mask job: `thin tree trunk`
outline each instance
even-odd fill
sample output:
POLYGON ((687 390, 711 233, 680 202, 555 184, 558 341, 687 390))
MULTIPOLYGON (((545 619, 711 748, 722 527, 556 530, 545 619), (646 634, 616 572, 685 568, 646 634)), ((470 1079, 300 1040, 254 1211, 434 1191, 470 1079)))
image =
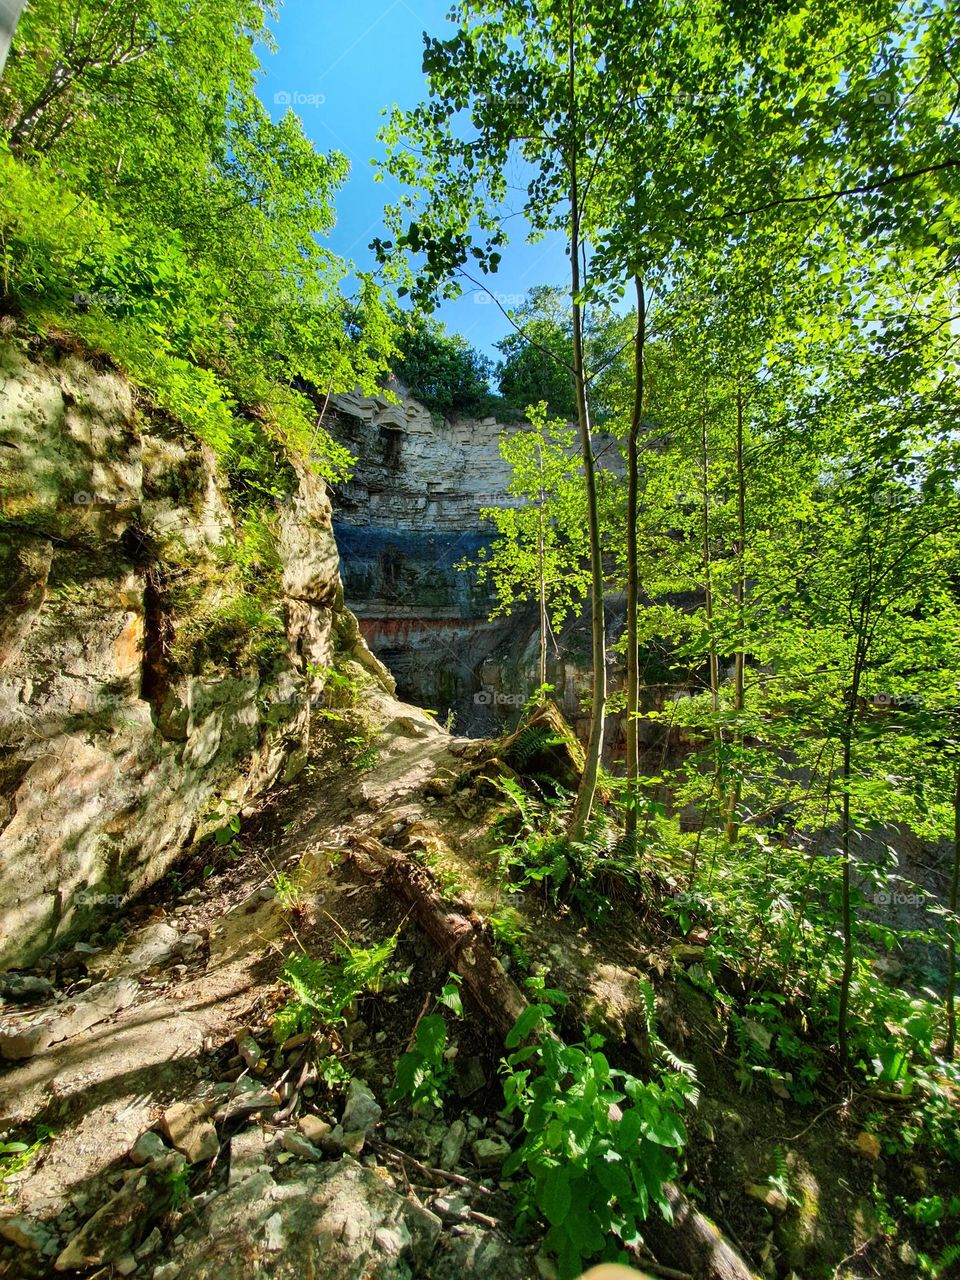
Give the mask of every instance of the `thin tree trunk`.
MULTIPOLYGON (((746 585, 745 564, 746 533, 745 514, 745 481, 743 439, 743 393, 738 385, 736 400, 736 458, 738 543, 737 548, 737 571, 735 589, 739 637, 735 657, 734 680, 734 711, 738 718, 744 710, 744 669, 745 665, 744 634, 746 585)), ((736 841, 739 829, 737 813, 741 792, 740 776, 738 771, 728 793, 726 806, 725 837, 730 844, 736 841)), ((742 746, 743 734, 739 722, 734 731, 735 746, 742 746)))
MULTIPOLYGON (((706 416, 703 412, 701 422, 702 521, 703 555, 705 582, 705 612, 708 628, 708 659, 709 683, 711 694, 711 707, 715 717, 719 711, 719 670, 712 625, 713 615, 712 564, 709 536, 709 462, 707 438, 706 416)), ((715 723, 714 738, 719 736, 719 728, 715 723)))
POLYGON ((865 655, 866 623, 869 605, 861 606, 859 631, 849 694, 849 703, 844 723, 842 768, 841 772, 843 788, 841 815, 842 899, 843 964, 838 1015, 838 1040, 841 1063, 845 1071, 849 1061, 848 1028, 849 1002, 854 954, 853 925, 851 899, 851 863, 850 854, 851 830, 849 785, 852 771, 852 741, 857 702, 865 655))
POLYGON ((638 723, 639 701, 639 662, 638 639, 639 604, 638 530, 639 506, 639 470, 638 455, 644 396, 644 353, 646 330, 646 302, 643 282, 639 275, 635 280, 637 295, 637 327, 635 343, 635 375, 633 411, 628 441, 628 476, 626 526, 626 623, 627 645, 626 734, 626 756, 627 802, 625 827, 628 838, 636 839, 639 769, 639 742, 638 723))
POLYGON ((541 483, 539 493, 538 524, 538 567, 539 589, 539 676, 538 684, 541 689, 546 683, 547 617, 545 563, 544 516, 545 492, 543 481, 543 469, 542 442, 538 440, 537 448, 541 483))
POLYGON ((945 997, 947 1020, 947 1032, 945 1055, 948 1060, 953 1061, 956 1048, 956 973, 957 926, 956 917, 960 895, 960 762, 956 767, 953 802, 954 812, 954 832, 953 867, 949 899, 951 918, 949 922, 947 952, 947 981, 945 997))
POLYGON ((570 824, 569 835, 572 840, 582 840, 593 809, 603 744, 607 687, 603 563, 597 497, 596 475, 584 363, 583 313, 580 299, 581 279, 579 256, 581 245, 581 215, 576 147, 576 100, 575 21, 574 2, 569 0, 569 104, 571 130, 570 175, 571 226, 570 249, 573 334, 573 373, 586 496, 591 566, 592 663, 593 670, 591 718, 585 765, 570 824))

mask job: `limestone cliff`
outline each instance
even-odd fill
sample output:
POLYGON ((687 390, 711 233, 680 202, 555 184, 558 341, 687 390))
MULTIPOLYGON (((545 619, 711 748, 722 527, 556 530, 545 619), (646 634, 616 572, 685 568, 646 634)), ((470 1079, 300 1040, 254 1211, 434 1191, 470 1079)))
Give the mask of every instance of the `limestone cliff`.
POLYGON ((255 606, 235 562, 242 517, 231 503, 226 477, 214 453, 137 399, 122 375, 67 349, 7 339, 0 348, 0 966, 28 959, 63 935, 110 914, 114 904, 161 877, 186 843, 223 820, 302 758, 310 729, 311 706, 330 658, 339 589, 338 558, 325 484, 305 472, 294 478, 291 496, 268 521, 276 558, 275 583, 255 606))
MULTIPOLYGON (((538 681, 537 615, 534 607, 488 623, 493 600, 470 573, 455 568, 493 541, 492 525, 481 518, 482 508, 507 505, 511 471, 498 450, 502 435, 529 429, 526 424, 501 424, 493 418, 444 420, 394 384, 399 404, 385 397, 333 396, 333 432, 357 459, 351 481, 334 493, 334 526, 341 555, 346 599, 370 645, 395 676, 402 696, 454 717, 458 732, 477 734, 499 732, 515 715, 538 681)), ((589 617, 573 617, 549 656, 548 675, 564 713, 585 737, 588 725, 580 700, 590 687, 589 617)), ((617 471, 622 461, 613 441, 601 433, 596 440, 607 467, 617 471)), ((610 601, 610 643, 622 630, 622 608, 610 601)), ((611 743, 617 736, 616 724, 611 722, 611 743)))

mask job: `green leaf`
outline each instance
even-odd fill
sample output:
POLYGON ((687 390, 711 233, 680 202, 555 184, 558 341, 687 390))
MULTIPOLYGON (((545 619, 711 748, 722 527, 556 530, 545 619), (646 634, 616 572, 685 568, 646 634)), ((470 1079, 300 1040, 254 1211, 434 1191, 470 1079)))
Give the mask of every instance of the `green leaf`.
POLYGON ((528 1005, 519 1016, 510 1032, 506 1035, 505 1044, 507 1048, 514 1048, 524 1040, 541 1024, 543 1017, 542 1009, 536 1005, 528 1005))
POLYGON ((432 1064, 439 1065, 443 1060, 443 1053, 446 1046, 446 1026, 443 1019, 440 1015, 427 1015, 421 1021, 417 1029, 416 1038, 416 1045, 421 1054, 432 1064))
POLYGON ((538 1204, 548 1221, 553 1225, 560 1225, 568 1214, 571 1203, 570 1179, 569 1171, 562 1166, 555 1166, 549 1169, 540 1186, 538 1193, 538 1204))

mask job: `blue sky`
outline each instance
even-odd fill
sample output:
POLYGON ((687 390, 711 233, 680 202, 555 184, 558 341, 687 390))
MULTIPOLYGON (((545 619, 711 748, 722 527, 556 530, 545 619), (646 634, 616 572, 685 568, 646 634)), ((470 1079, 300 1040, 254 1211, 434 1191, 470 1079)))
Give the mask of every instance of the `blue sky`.
MULTIPOLYGON (((423 30, 443 35, 450 0, 291 0, 285 0, 274 30, 278 52, 265 55, 260 96, 275 118, 283 114, 289 104, 300 116, 306 133, 320 150, 340 150, 351 162, 351 175, 337 202, 338 224, 330 240, 331 249, 363 266, 373 265, 368 243, 383 231, 382 209, 397 193, 389 179, 376 184, 371 159, 383 153, 375 135, 383 123, 382 110, 396 104, 410 109, 426 96, 421 67, 423 30)), ((506 306, 516 305, 529 287, 541 283, 565 283, 566 259, 560 237, 529 246, 520 234, 504 251, 499 274, 488 282, 506 306)), ((473 293, 453 303, 445 303, 439 314, 451 330, 462 333, 475 346, 493 356, 492 345, 510 326, 487 297, 473 293)))

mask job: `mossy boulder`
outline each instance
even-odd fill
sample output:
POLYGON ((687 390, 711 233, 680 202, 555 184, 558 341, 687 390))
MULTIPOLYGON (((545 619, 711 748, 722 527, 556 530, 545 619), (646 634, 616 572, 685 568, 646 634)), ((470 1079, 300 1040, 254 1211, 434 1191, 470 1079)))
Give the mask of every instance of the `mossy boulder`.
POLYGON ((546 702, 531 709, 524 717, 517 729, 500 744, 497 755, 522 777, 551 780, 567 790, 573 791, 577 788, 585 766, 585 759, 583 749, 557 707, 551 702, 546 702))

